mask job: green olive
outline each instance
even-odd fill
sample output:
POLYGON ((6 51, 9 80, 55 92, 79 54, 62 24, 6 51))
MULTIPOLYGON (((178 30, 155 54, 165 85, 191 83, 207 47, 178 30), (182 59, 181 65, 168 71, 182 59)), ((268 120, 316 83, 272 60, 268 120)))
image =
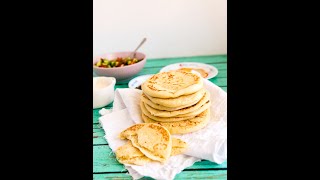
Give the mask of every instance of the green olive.
POLYGON ((128 62, 127 60, 127 65, 133 64, 132 63, 132 61, 130 59, 128 62))

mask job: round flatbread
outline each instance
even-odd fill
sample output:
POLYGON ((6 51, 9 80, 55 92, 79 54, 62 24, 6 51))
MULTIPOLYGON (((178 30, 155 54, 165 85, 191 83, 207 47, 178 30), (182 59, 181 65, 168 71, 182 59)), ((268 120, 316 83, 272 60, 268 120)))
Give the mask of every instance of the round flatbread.
POLYGON ((168 130, 164 127, 160 125, 154 123, 148 124, 150 123, 139 123, 141 124, 136 124, 128 128, 120 133, 120 139, 129 139, 134 147, 138 148, 144 155, 153 160, 158 161, 162 163, 166 162, 170 156, 172 148, 172 140, 171 135, 168 130))
POLYGON ((140 102, 141 110, 143 114, 155 121, 166 122, 180 121, 188 119, 195 117, 195 115, 191 116, 179 117, 159 117, 151 115, 151 113, 146 109, 145 105, 141 100, 140 102))
POLYGON ((153 103, 158 104, 163 106, 172 108, 179 107, 183 106, 187 104, 192 104, 192 103, 196 104, 196 102, 199 102, 206 92, 207 91, 203 88, 198 91, 192 94, 186 95, 181 96, 176 98, 168 98, 164 99, 162 98, 158 98, 152 97, 147 94, 145 94, 153 103))
POLYGON ((142 93, 141 98, 142 101, 146 104, 147 104, 155 109, 160 110, 170 111, 174 111, 182 109, 187 107, 192 106, 198 103, 199 101, 192 102, 192 103, 181 106, 175 107, 175 108, 163 106, 158 104, 156 104, 151 101, 148 98, 144 93, 142 93))
POLYGON ((164 72, 156 74, 151 77, 143 83, 141 87, 144 93, 152 97, 163 98, 175 98, 184 95, 192 94, 198 91, 203 88, 203 81, 201 77, 195 74, 190 72, 180 71, 171 71, 169 72, 164 72))
POLYGON ((187 120, 180 121, 174 122, 158 122, 151 119, 142 113, 142 118, 145 123, 156 123, 162 126, 166 127, 171 134, 183 134, 197 131, 205 127, 208 123, 210 119, 210 111, 209 109, 207 110, 195 117, 191 119, 187 120))
POLYGON ((130 164, 139 165, 141 166, 153 160, 147 157, 137 148, 132 145, 131 141, 128 141, 126 144, 118 148, 115 152, 116 158, 120 163, 125 164, 130 164))
MULTIPOLYGON (((147 163, 152 161, 151 159, 146 156, 137 148, 133 146, 130 140, 126 143, 126 144, 118 148, 115 153, 116 154, 116 158, 120 163, 124 164, 128 164, 139 165, 141 166, 147 163)), ((188 144, 180 139, 172 137, 172 150, 170 156, 173 156, 184 153, 188 144)))
POLYGON ((144 104, 146 108, 151 115, 161 117, 177 117, 194 116, 199 114, 209 107, 211 103, 210 102, 210 97, 208 92, 206 92, 202 99, 197 103, 195 105, 178 110, 174 111, 169 111, 159 110, 152 107, 145 103, 144 104))

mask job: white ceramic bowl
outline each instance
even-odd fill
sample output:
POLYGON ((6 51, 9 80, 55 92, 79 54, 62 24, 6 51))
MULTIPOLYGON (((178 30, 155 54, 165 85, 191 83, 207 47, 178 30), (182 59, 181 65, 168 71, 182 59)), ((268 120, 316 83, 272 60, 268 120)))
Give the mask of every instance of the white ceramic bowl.
POLYGON ((114 87, 116 83, 116 79, 113 77, 93 77, 93 109, 100 108, 101 108, 108 105, 109 104, 114 100, 114 87))

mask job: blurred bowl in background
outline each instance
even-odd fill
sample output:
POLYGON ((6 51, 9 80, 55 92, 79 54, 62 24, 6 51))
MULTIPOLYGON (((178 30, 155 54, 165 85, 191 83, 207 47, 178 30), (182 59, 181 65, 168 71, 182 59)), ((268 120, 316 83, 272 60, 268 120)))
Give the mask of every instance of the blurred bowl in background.
POLYGON ((146 55, 140 52, 136 52, 136 56, 135 56, 138 60, 142 60, 134 64, 128 65, 126 65, 122 67, 106 68, 94 66, 101 58, 106 58, 109 60, 114 60, 118 58, 118 57, 123 58, 125 58, 129 56, 132 52, 133 51, 128 51, 126 52, 117 52, 104 54, 93 59, 93 70, 96 75, 100 76, 115 77, 117 81, 120 81, 128 79, 139 73, 143 68, 146 62, 146 55))

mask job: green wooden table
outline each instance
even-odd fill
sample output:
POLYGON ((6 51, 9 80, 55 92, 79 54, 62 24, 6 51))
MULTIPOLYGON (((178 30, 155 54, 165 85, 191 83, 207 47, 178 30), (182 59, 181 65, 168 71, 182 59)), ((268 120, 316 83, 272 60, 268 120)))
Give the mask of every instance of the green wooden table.
MULTIPOLYGON (((103 129, 99 127, 98 120, 100 116, 98 112, 101 109, 93 110, 93 179, 131 179, 131 177, 128 173, 126 169, 115 159, 115 157, 103 136, 105 135, 103 129)), ((159 73, 160 69, 169 64, 181 62, 199 62, 209 64, 215 66, 219 71, 218 75, 210 80, 210 81, 219 86, 224 90, 227 91, 227 55, 217 55, 215 56, 203 56, 180 58, 170 58, 147 60, 144 69, 138 74, 134 77, 142 75, 159 73)), ((200 162, 196 162, 193 166, 189 167, 176 176, 175 179, 212 179, 227 180, 227 161, 219 165, 215 163, 205 160, 200 162)), ((116 84, 115 88, 128 88, 128 81, 124 81, 116 84)), ((112 104, 105 107, 107 109, 111 108, 112 104)), ((146 177, 142 179, 152 179, 147 177, 146 177)))

